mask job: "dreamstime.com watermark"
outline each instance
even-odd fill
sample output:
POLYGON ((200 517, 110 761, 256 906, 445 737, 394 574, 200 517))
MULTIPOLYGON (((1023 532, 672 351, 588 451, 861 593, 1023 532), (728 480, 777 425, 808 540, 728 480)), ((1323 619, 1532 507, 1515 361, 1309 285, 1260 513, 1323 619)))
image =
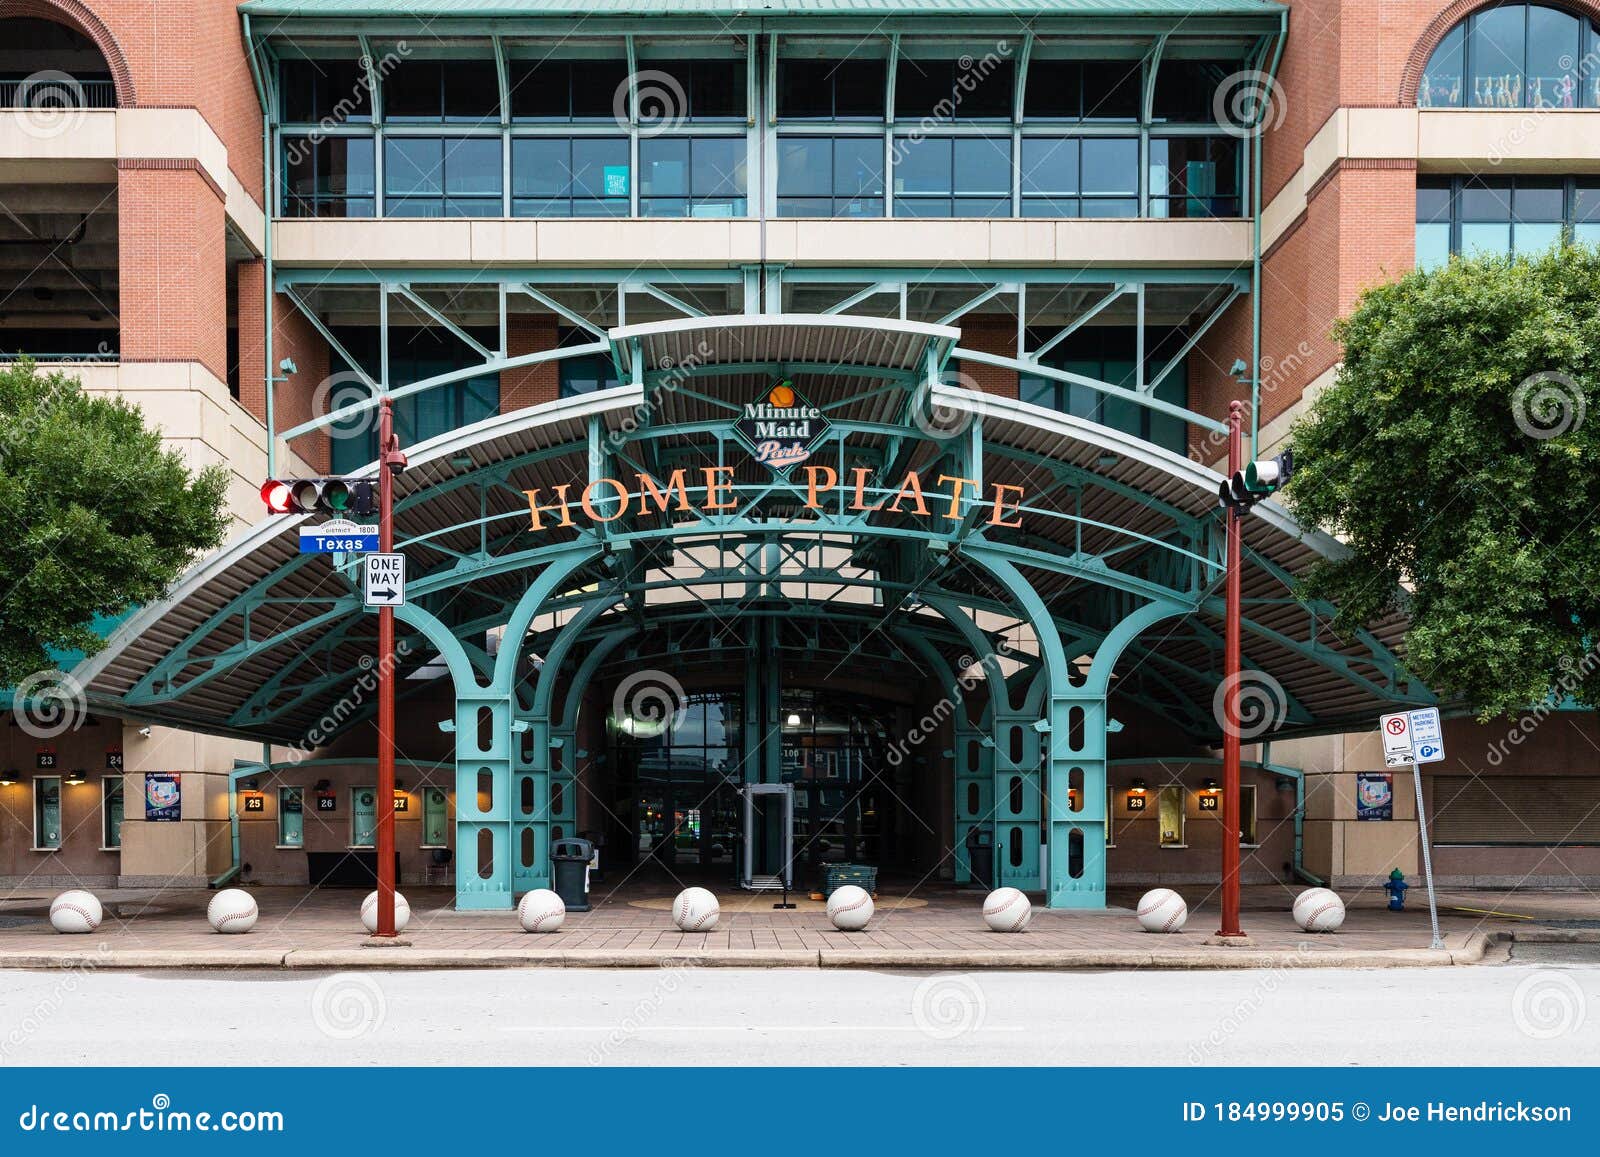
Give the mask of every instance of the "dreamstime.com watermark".
POLYGON ((75 963, 62 971, 62 977, 26 1011, 14 1018, 0 1044, 0 1064, 5 1064, 15 1057, 37 1033, 44 1029, 77 993, 86 977, 96 971, 109 956, 112 946, 103 942, 96 948, 97 958, 75 963))
POLYGON ((1490 766, 1499 767, 1514 748, 1518 747, 1537 730, 1547 718, 1558 711, 1564 699, 1576 696, 1584 681, 1600 667, 1600 648, 1590 648, 1578 661, 1564 655, 1557 663, 1561 670, 1547 698, 1524 713, 1508 729, 1504 737, 1492 743, 1486 751, 1486 761, 1490 766))
POLYGON ((699 966, 696 961, 687 960, 671 969, 660 973, 648 993, 638 999, 618 1023, 600 1042, 591 1047, 586 1057, 586 1063, 592 1066, 602 1065, 615 1053, 643 1032, 699 966))
POLYGON ((338 100, 325 115, 320 118, 306 135, 286 140, 284 156, 286 166, 298 165, 309 159, 317 146, 361 109, 363 92, 367 110, 373 107, 372 81, 385 79, 411 52, 409 44, 402 40, 376 60, 365 54, 358 59, 359 72, 355 86, 338 100))
POLYGON ((192 1111, 171 1109, 171 1096, 158 1092, 151 1098, 149 1106, 132 1109, 60 1109, 32 1104, 18 1116, 18 1129, 26 1133, 185 1133, 198 1132, 247 1133, 283 1133, 286 1128, 284 1113, 280 1110, 234 1109, 192 1111))
POLYGON ((1527 376, 1513 391, 1511 406, 1513 419, 1517 427, 1524 435, 1539 441, 1556 438, 1581 428, 1586 418, 1587 400, 1583 386, 1570 376, 1556 371, 1544 371, 1527 376))
POLYGON ((378 662, 369 655, 363 655, 359 661, 360 673, 353 684, 316 722, 301 741, 292 747, 295 759, 308 757, 324 744, 365 705, 369 697, 377 691, 381 677, 387 673, 393 673, 402 661, 411 655, 412 645, 410 640, 402 639, 397 642, 391 655, 378 662))
POLYGON ((686 692, 680 681, 668 673, 653 668, 632 673, 619 683, 613 698, 612 713, 614 720, 641 722, 651 727, 669 730, 682 720, 688 705, 686 692))
MULTIPOLYGON (((952 695, 942 697, 918 719, 888 748, 885 758, 891 767, 900 767, 912 749, 937 733, 942 724, 956 714, 958 704, 952 695)), ((1008 641, 1001 640, 990 657, 981 661, 965 655, 958 660, 959 673, 955 681, 962 691, 969 692, 989 678, 1000 679, 999 660, 1010 655, 1013 649, 1008 641)))
POLYGON ((986 994, 976 978, 968 975, 952 973, 929 976, 920 982, 912 994, 911 1013, 914 1025, 927 1036, 939 1041, 950 1041, 982 1028, 987 1018, 988 1008, 986 994))
POLYGON ((1187 1059, 1191 1067, 1213 1063, 1227 1041, 1244 1028, 1260 1011, 1266 1000, 1277 992, 1287 976, 1296 969, 1314 965, 1316 961, 1309 959, 1310 945, 1300 944, 1294 950, 1300 959, 1282 963, 1270 970, 1260 974, 1250 990, 1235 1002, 1200 1040, 1190 1046, 1187 1059))
POLYGON ((1288 695, 1279 681, 1266 672, 1251 668, 1239 671, 1219 683, 1213 696, 1212 711, 1216 723, 1226 734, 1234 734, 1246 741, 1255 739, 1282 726, 1288 715, 1288 695))

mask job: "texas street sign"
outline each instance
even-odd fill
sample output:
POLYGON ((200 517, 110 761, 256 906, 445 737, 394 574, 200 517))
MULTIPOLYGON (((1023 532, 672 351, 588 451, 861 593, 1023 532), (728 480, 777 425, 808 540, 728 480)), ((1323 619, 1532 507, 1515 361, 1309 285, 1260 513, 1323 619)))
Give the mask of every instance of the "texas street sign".
POLYGON ((1385 765, 1391 767, 1414 763, 1420 764, 1442 761, 1444 757, 1441 721, 1436 707, 1383 715, 1380 720, 1380 731, 1385 757, 1385 765))
POLYGON ((335 519, 316 526, 302 526, 299 531, 299 553, 349 553, 372 552, 378 550, 378 528, 374 525, 361 525, 344 519, 335 519))
POLYGON ((364 606, 369 607, 394 607, 403 605, 405 601, 405 556, 397 553, 370 553, 363 559, 364 591, 364 606))

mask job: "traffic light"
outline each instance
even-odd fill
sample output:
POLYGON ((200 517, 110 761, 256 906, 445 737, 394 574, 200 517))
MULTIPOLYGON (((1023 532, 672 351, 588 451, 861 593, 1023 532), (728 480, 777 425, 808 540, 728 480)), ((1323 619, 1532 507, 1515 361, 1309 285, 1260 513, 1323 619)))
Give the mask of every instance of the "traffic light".
POLYGON ((262 486, 260 493, 269 514, 322 514, 338 516, 377 514, 376 483, 366 480, 351 480, 340 478, 308 478, 304 479, 271 479, 262 486))
POLYGON ((1219 499, 1223 506, 1236 508, 1242 513, 1248 510, 1256 503, 1277 492, 1289 479, 1293 471, 1293 456, 1291 450, 1272 458, 1252 461, 1244 470, 1236 471, 1219 485, 1219 499))

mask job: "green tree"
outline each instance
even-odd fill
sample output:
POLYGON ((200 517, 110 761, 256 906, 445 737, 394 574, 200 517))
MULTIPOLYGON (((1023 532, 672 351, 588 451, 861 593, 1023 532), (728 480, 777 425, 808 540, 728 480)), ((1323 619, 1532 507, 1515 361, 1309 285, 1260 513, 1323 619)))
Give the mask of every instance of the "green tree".
POLYGON ((195 556, 220 544, 224 535, 226 472, 216 466, 193 476, 177 453, 163 448, 159 433, 145 426, 140 410, 119 399, 86 394, 78 381, 58 372, 42 375, 26 360, 0 367, 0 687, 11 686, 50 664, 47 648, 93 653, 104 644, 90 628, 95 616, 116 616, 133 605, 158 599, 195 556))
POLYGON ((1600 251, 1567 247, 1533 259, 1473 258, 1410 275, 1364 294, 1334 332, 1345 348, 1342 369, 1292 431, 1297 471, 1285 495, 1304 524, 1325 526, 1348 543, 1349 557, 1314 567, 1304 591, 1340 606, 1339 628, 1356 627, 1397 609, 1409 614, 1406 665, 1442 696, 1462 702, 1483 717, 1516 713, 1555 694, 1600 705, 1600 552, 1600 251))

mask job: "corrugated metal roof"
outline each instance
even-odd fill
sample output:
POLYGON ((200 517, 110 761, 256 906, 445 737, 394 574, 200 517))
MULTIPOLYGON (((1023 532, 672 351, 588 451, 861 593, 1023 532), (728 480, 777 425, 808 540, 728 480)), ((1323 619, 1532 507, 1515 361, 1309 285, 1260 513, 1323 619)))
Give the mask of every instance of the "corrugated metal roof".
POLYGON ((240 7, 249 15, 312 17, 378 18, 408 17, 465 18, 576 16, 580 15, 673 17, 856 16, 880 18, 902 15, 1139 16, 1275 14, 1287 7, 1272 0, 765 0, 550 0, 544 3, 514 0, 251 0, 240 7))

